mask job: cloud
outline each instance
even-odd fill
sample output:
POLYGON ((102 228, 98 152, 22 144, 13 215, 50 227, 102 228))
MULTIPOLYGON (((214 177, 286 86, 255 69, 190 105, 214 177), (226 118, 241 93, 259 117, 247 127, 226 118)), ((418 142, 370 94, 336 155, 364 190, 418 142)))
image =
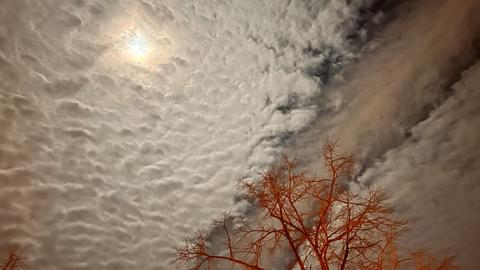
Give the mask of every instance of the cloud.
POLYGON ((478 137, 478 66, 475 62, 477 58, 480 21, 476 14, 480 7, 480 2, 472 0, 459 3, 455 1, 427 1, 404 3, 398 6, 396 18, 389 23, 375 42, 379 42, 375 50, 339 74, 327 90, 322 100, 324 106, 317 120, 304 132, 294 137, 290 152, 298 152, 304 167, 317 173, 320 167, 319 150, 323 141, 328 138, 338 138, 343 151, 354 153, 358 165, 356 181, 364 185, 377 184, 384 185, 392 199, 392 205, 406 218, 411 221, 412 230, 406 237, 406 242, 412 247, 427 247, 436 252, 450 247, 451 252, 460 254, 458 261, 467 269, 478 269, 478 261, 475 255, 478 236, 474 229, 479 226, 479 219, 475 215, 480 194, 473 184, 478 178, 478 137))
POLYGON ((387 152, 383 159, 366 171, 359 181, 372 181, 385 187, 399 213, 411 220, 411 230, 407 235, 409 244, 413 246, 432 248, 436 251, 445 250, 459 254, 458 259, 466 269, 474 269, 479 266, 476 254, 480 234, 477 229, 480 225, 480 220, 476 214, 480 209, 480 190, 477 184, 480 174, 480 164, 477 150, 480 146, 479 132, 480 120, 480 109, 477 101, 480 96, 480 64, 476 64, 463 73, 462 79, 453 86, 454 94, 432 113, 429 118, 413 128, 411 137, 400 146, 387 152))
MULTIPOLYGON (((396 146, 408 137, 409 129, 428 116, 429 112, 437 107, 447 97, 450 85, 458 79, 460 72, 471 64, 474 58, 478 31, 480 27, 480 22, 474 13, 478 5, 476 1, 465 2, 461 5, 449 1, 441 5, 430 1, 419 4, 406 3, 401 9, 398 21, 392 22, 380 36, 384 45, 358 63, 353 65, 337 77, 337 81, 332 83, 335 87, 330 87, 323 97, 323 113, 305 136, 298 136, 296 146, 315 144, 319 137, 340 138, 345 149, 354 152, 362 161, 367 163, 381 156, 385 150, 396 146), (434 20, 422 13, 428 11, 443 20, 434 20)), ((306 156, 315 155, 307 152, 306 156)))
POLYGON ((5 0, 0 5, 0 122, 2 126, 0 137, 0 204, 6 207, 0 211, 0 252, 11 243, 20 243, 29 257, 29 263, 39 269, 171 269, 172 246, 194 231, 206 227, 216 212, 230 207, 236 190, 236 179, 274 162, 286 140, 311 122, 317 109, 312 98, 320 93, 321 79, 307 72, 308 66, 329 77, 331 73, 319 71, 351 61, 359 50, 351 44, 350 34, 359 30, 360 10, 372 1, 355 1, 349 4, 331 1, 227 1, 223 2, 137 1, 31 1, 5 0), (133 31, 139 31, 150 43, 153 52, 143 61, 132 59, 124 49, 124 38, 133 31))

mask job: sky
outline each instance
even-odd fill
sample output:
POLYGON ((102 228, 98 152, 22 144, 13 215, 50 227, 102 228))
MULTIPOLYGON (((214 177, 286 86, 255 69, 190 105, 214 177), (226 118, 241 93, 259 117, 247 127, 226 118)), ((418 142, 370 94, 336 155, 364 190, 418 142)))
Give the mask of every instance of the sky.
POLYGON ((282 152, 296 153, 304 168, 318 172, 320 144, 327 138, 338 137, 343 150, 353 153, 357 160, 357 176, 352 188, 361 188, 373 184, 384 185, 393 207, 412 222, 404 242, 438 251, 449 249, 459 253, 458 261, 467 269, 478 269, 475 245, 480 241, 479 224, 480 191, 475 182, 479 179, 480 119, 479 109, 480 65, 477 61, 480 2, 476 0, 414 1, 397 1, 219 0, 190 1, 104 0, 2 0, 0 4, 0 203, 0 253, 13 243, 21 246, 34 269, 173 269, 174 246, 198 230, 205 230, 219 211, 231 209, 240 211, 246 206, 238 199, 238 179, 252 175, 276 162, 282 152))

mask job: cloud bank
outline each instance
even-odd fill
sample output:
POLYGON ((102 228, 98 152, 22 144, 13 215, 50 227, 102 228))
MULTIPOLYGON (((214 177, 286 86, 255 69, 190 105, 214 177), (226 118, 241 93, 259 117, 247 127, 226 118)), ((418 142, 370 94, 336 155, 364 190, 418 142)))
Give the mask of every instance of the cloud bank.
POLYGON ((0 252, 15 243, 23 247, 29 258, 28 264, 37 269, 171 269, 173 246, 197 229, 205 228, 214 214, 231 206, 237 179, 267 166, 274 161, 286 140, 311 122, 318 109, 312 98, 318 95, 334 70, 356 57, 357 45, 370 37, 367 26, 381 20, 381 16, 368 9, 374 1, 235 1, 116 1, 4 0, 0 5, 0 154, 0 252), (148 40, 151 50, 145 59, 134 59, 125 49, 126 39, 137 32, 148 40))
POLYGON ((412 129, 412 136, 400 146, 387 152, 383 159, 367 170, 359 180, 361 182, 376 179, 376 183, 384 186, 393 204, 399 213, 411 221, 411 229, 406 236, 408 245, 427 248, 440 252, 458 253, 458 260, 465 269, 478 269, 477 244, 480 239, 480 220, 477 214, 480 210, 480 190, 478 183, 480 172, 480 163, 477 150, 480 146, 480 107, 477 102, 480 97, 480 64, 476 64, 464 72, 461 80, 453 86, 454 93, 425 120, 412 129))
POLYGON ((373 52, 341 73, 331 87, 325 91, 325 108, 313 125, 293 140, 290 152, 298 152, 306 168, 316 172, 321 164, 317 157, 323 140, 337 138, 345 151, 354 153, 358 164, 356 181, 361 185, 379 184, 384 186, 399 214, 411 221, 412 230, 405 236, 405 243, 414 248, 427 248, 437 252, 448 250, 454 254, 459 253, 458 262, 466 269, 478 269, 477 248, 479 219, 477 215, 480 193, 474 182, 480 178, 478 161, 479 127, 478 83, 479 67, 477 63, 480 20, 477 14, 480 9, 480 1, 410 1, 400 5, 396 16, 378 38, 381 45, 373 52))

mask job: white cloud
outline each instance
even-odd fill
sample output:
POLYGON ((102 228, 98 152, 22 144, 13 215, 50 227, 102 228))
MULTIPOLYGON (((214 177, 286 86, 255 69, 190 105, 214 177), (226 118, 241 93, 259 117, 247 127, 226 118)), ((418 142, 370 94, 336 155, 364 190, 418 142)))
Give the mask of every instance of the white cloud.
POLYGON ((380 37, 380 44, 375 51, 347 69, 325 96, 330 102, 314 124, 305 132, 296 137, 290 151, 297 152, 307 168, 317 172, 321 164, 318 157, 320 146, 326 138, 338 138, 343 151, 352 152, 358 162, 358 181, 364 184, 383 184, 392 197, 393 206, 410 221, 411 230, 406 240, 412 248, 425 247, 437 252, 444 249, 460 254, 458 261, 467 269, 477 269, 479 265, 475 254, 479 236, 475 229, 479 227, 478 208, 480 193, 474 184, 479 175, 478 154, 479 139, 478 88, 479 65, 473 66, 478 50, 477 45, 480 27, 480 18, 476 15, 480 9, 480 1, 439 1, 405 2, 398 11, 396 19, 390 23, 380 37), (462 76, 461 72, 471 65, 471 69, 462 76))
POLYGON ((176 1, 43 1, 7 0, 0 3, 0 103, 2 132, 0 136, 0 203, 4 206, 0 212, 0 250, 5 250, 7 244, 15 242, 23 245, 33 267, 40 269, 166 269, 171 262, 173 245, 194 231, 209 225, 210 217, 218 211, 230 207, 238 178, 270 163, 275 159, 285 138, 304 127, 311 121, 316 109, 310 98, 319 93, 318 80, 302 72, 306 67, 320 63, 331 54, 350 60, 353 47, 343 42, 356 26, 357 10, 370 1, 361 1, 349 5, 326 1, 176 1), (123 39, 128 31, 139 31, 149 43, 149 53, 143 60, 128 57, 123 39))
POLYGON ((477 184, 480 174, 480 162, 478 158, 480 145, 480 109, 478 102, 480 95, 480 64, 477 64, 464 73, 463 77, 454 87, 454 94, 427 119, 412 130, 412 137, 399 147, 386 153, 384 160, 378 162, 359 179, 361 182, 374 179, 375 183, 385 186, 393 204, 403 216, 410 220, 411 231, 407 234, 407 240, 410 246, 432 248, 436 251, 448 251, 454 254, 458 253, 458 261, 467 269, 474 269, 479 266, 476 256, 478 249, 480 220, 477 213, 480 213, 480 189, 477 184))

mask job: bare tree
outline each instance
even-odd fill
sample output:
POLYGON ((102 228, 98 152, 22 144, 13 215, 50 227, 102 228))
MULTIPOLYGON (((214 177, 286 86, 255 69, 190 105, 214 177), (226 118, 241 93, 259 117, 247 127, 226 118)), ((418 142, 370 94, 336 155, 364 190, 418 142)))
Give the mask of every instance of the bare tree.
POLYGON ((0 268, 2 270, 19 270, 24 269, 25 265, 24 263, 25 257, 21 256, 21 255, 16 246, 14 246, 10 248, 10 249, 7 257, 0 268))
POLYGON ((409 252, 396 246, 396 240, 406 226, 406 222, 396 219, 388 206, 380 189, 372 188, 365 192, 353 193, 341 185, 351 176, 353 161, 352 156, 336 153, 335 143, 326 143, 323 150, 324 165, 329 175, 324 178, 307 176, 305 172, 296 172, 295 161, 289 160, 285 155, 281 164, 261 174, 259 179, 247 179, 242 182, 242 188, 246 195, 255 200, 261 211, 260 215, 253 219, 234 217, 226 213, 212 225, 224 234, 223 252, 214 249, 201 233, 194 238, 186 240, 185 247, 177 249, 177 262, 190 263, 195 266, 191 269, 218 269, 220 264, 229 264, 234 269, 270 269, 268 258, 278 252, 287 250, 294 256, 286 268, 313 269, 327 270, 332 269, 376 270, 413 268, 419 270, 440 270, 455 269, 452 256, 437 262, 429 253, 417 251, 409 252))

